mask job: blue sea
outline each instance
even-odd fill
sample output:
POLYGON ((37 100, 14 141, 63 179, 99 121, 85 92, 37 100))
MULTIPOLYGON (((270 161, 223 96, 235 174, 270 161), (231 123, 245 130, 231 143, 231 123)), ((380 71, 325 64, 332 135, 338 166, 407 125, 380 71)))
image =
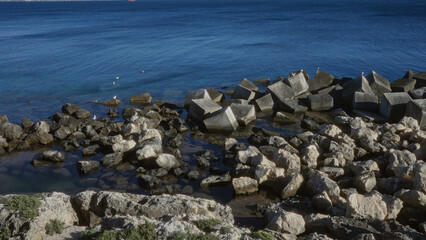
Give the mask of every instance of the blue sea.
MULTIPOLYGON (((182 104, 186 94, 193 89, 237 85, 244 77, 252 80, 258 78, 283 76, 300 69, 305 69, 312 78, 318 67, 338 77, 356 77, 362 72, 374 70, 391 81, 401 77, 409 69, 416 71, 426 70, 426 1, 391 0, 387 1, 356 0, 350 1, 325 0, 321 1, 259 0, 178 0, 136 0, 136 2, 118 1, 74 2, 0 2, 0 114, 6 114, 11 122, 19 123, 25 117, 35 121, 47 118, 60 110, 63 103, 72 102, 80 105, 98 116, 104 116, 109 108, 86 102, 110 100, 114 96, 124 101, 121 108, 128 104, 128 97, 148 91, 154 98, 182 104)), ((29 162, 38 155, 34 152, 20 152, 0 158, 0 193, 57 191, 74 192, 89 188, 137 192, 148 192, 137 185, 135 169, 125 167, 121 169, 104 169, 89 176, 80 176, 76 168, 76 161, 81 160, 81 153, 67 153, 67 160, 60 166, 33 167, 29 162)), ((167 180, 169 184, 179 184, 193 189, 194 193, 215 198, 225 202, 233 201, 232 187, 199 189, 199 181, 189 182, 182 178, 167 180)), ((196 164, 193 155, 196 151, 209 148, 221 157, 222 149, 203 139, 195 140, 185 136, 182 150, 183 158, 192 168, 196 164)), ((101 159, 101 154, 89 159, 101 159)), ((202 176, 209 176, 206 171, 202 176)))
MULTIPOLYGON (((126 102, 129 96, 148 91, 154 98, 181 103, 186 93, 193 89, 236 85, 244 77, 251 80, 255 78, 285 76, 295 70, 306 69, 312 78, 317 67, 338 77, 356 77, 362 72, 375 71, 392 81, 402 76, 408 68, 417 71, 426 70, 426 1, 370 1, 360 0, 348 1, 326 0, 321 1, 259 0, 176 0, 138 0, 134 2, 120 1, 96 2, 0 2, 0 114, 6 114, 12 122, 18 122, 26 116, 34 121, 46 118, 59 110, 65 101, 80 104, 95 100, 109 100, 114 96, 126 102)), ((90 105, 84 106, 101 115, 107 110, 90 105)))

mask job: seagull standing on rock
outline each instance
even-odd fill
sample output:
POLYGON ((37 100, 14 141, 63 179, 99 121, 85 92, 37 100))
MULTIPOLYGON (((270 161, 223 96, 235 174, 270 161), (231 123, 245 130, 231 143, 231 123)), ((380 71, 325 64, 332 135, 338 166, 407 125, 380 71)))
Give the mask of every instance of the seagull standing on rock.
POLYGON ((96 115, 94 115, 93 118, 93 120, 96 120, 96 115))
POLYGON ((115 100, 117 96, 114 96, 113 99, 115 100))

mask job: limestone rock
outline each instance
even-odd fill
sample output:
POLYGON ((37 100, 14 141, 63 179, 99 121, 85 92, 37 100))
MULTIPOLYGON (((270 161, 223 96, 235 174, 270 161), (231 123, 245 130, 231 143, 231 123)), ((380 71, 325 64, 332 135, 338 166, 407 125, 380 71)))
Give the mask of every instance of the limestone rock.
POLYGON ((250 194, 258 191, 258 182, 254 179, 247 177, 238 177, 240 178, 235 178, 232 180, 232 184, 234 188, 234 190, 237 195, 242 194, 250 194))
POLYGON ((84 174, 86 174, 95 171, 99 169, 100 165, 98 161, 78 161, 77 164, 77 166, 80 172, 84 174))
POLYGON ((65 153, 54 150, 48 150, 41 153, 42 154, 38 157, 38 161, 39 160, 54 162, 61 162, 65 160, 65 153))
POLYGON ((123 157, 123 154, 121 153, 111 153, 106 155, 101 159, 102 165, 104 165, 106 167, 112 167, 118 164, 122 161, 123 157))
POLYGON ((304 181, 304 179, 302 175, 298 173, 293 173, 295 174, 286 175, 288 176, 278 178, 277 182, 273 185, 275 192, 279 195, 281 199, 284 199, 295 196, 297 192, 300 188, 302 185, 304 181))
POLYGON ((276 162, 275 163, 277 167, 279 167, 284 168, 287 173, 299 173, 300 171, 300 167, 301 163, 300 159, 297 155, 283 149, 279 149, 278 152, 278 158, 276 162))
POLYGON ((20 126, 12 123, 7 122, 5 123, 0 124, 0 136, 2 136, 8 140, 9 141, 14 140, 12 139, 17 139, 21 136, 22 130, 20 126))
POLYGON ((268 224, 266 228, 276 231, 281 232, 285 232, 296 235, 299 235, 305 232, 305 221, 301 215, 295 213, 282 210, 276 214, 268 224))
POLYGON ((376 184, 376 180, 374 172, 366 172, 368 173, 363 173, 355 176, 354 180, 354 184, 358 191, 362 193, 366 193, 370 192, 375 188, 376 184))

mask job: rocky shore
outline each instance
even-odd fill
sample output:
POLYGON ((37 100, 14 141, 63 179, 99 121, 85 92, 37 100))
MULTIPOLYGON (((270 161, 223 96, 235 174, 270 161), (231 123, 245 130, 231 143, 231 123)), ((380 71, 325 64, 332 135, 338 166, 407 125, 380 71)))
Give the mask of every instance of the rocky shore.
MULTIPOLYGON (((31 195, 6 195, 0 197, 0 239, 266 239, 425 239, 426 227, 426 78, 426 72, 416 73, 409 71, 401 78, 391 83, 375 72, 356 78, 337 78, 318 69, 313 80, 302 70, 272 81, 268 78, 251 81, 244 79, 236 87, 225 92, 215 89, 199 89, 188 94, 182 107, 163 101, 153 101, 148 93, 130 97, 129 102, 136 105, 126 106, 120 115, 113 107, 108 112, 109 117, 95 118, 89 111, 71 103, 63 105, 60 113, 55 113, 48 119, 34 123, 28 119, 23 119, 20 125, 10 123, 5 115, 0 116, 0 155, 48 148, 30 161, 34 167, 49 165, 56 166, 67 162, 66 152, 77 152, 84 156, 102 155, 100 160, 79 159, 73 164, 83 176, 89 176, 104 168, 119 168, 134 167, 139 187, 149 190, 151 195, 111 192, 94 189, 71 195, 56 192, 31 195), (260 230, 244 227, 235 222, 231 208, 215 201, 178 194, 183 193, 190 195, 194 192, 177 183, 181 179, 189 182, 198 180, 200 188, 232 186, 235 195, 248 195, 263 189, 282 200, 269 204, 255 204, 251 214, 263 217, 263 225, 260 230), (222 148, 222 156, 205 149, 195 153, 191 162, 180 152, 185 136, 204 139, 222 148), (259 119, 277 127, 291 124, 299 126, 304 132, 288 136, 255 125, 259 119), (176 184, 167 184, 170 178, 176 179, 176 184), (215 167, 218 162, 227 168, 215 167)), ((100 104, 112 107, 118 106, 121 101, 114 99, 100 104)))

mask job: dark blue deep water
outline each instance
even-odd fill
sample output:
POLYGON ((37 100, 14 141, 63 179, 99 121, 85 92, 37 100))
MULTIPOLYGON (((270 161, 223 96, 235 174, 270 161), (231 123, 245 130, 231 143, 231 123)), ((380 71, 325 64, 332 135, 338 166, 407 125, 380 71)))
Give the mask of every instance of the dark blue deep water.
MULTIPOLYGON (((284 76, 295 70, 306 69, 312 78, 317 67, 338 77, 356 77, 362 72, 375 71, 392 81, 402 76, 408 68, 417 71, 426 70, 426 1, 374 1, 355 0, 351 1, 329 0, 316 1, 266 0, 211 0, 166 0, 146 1, 138 0, 132 3, 126 1, 100 2, 0 2, 0 114, 6 114, 11 122, 19 123, 22 118, 27 117, 34 121, 44 119, 59 111, 64 103, 72 102, 82 106, 98 116, 104 116, 109 108, 85 102, 96 100, 103 101, 116 96, 124 102, 120 108, 128 104, 129 96, 149 91, 154 98, 182 103, 186 94, 193 89, 210 87, 218 88, 222 85, 236 85, 244 77, 252 80, 256 78, 284 76)), ((74 192, 89 188, 136 192, 148 192, 138 185, 135 170, 132 166, 123 166, 118 169, 103 169, 88 176, 79 176, 75 163, 82 159, 81 152, 66 153, 67 161, 57 166, 33 167, 29 162, 39 154, 35 152, 22 152, 0 157, 0 193, 59 191, 74 192)), ((200 189, 198 185, 201 180, 190 182, 182 178, 165 180, 165 184, 180 184, 202 196, 211 196, 224 202, 234 202, 265 203, 264 195, 234 198, 232 186, 216 188, 200 189)), ((195 168, 193 155, 196 151, 208 148, 221 158, 222 150, 204 139, 195 140, 186 136, 181 149, 184 162, 195 168)), ((102 156, 98 155, 87 159, 99 160, 102 156)), ((203 172, 202 177, 208 176, 208 172, 203 172)), ((241 212, 248 214, 244 207, 241 212)))
MULTIPOLYGON (((35 120, 43 119, 59 110, 64 102, 84 103, 93 100, 109 100, 115 95, 120 99, 126 99, 132 95, 147 91, 157 99, 182 102, 185 94, 192 89, 236 84, 244 77, 251 79, 263 77, 274 78, 302 68, 307 70, 312 76, 318 67, 339 77, 355 77, 361 72, 374 70, 392 81, 402 76, 407 69, 426 70, 426 1, 368 1, 360 0, 348 1, 326 0, 321 1, 259 0, 196 0, 170 1, 166 0, 146 1, 138 0, 132 4, 125 1, 105 2, 0 2, 0 113, 7 114, 11 121, 18 122, 25 116, 35 120), (120 77, 116 85, 111 85, 116 76, 120 77)), ((102 114, 107 110, 94 108, 102 114)))

